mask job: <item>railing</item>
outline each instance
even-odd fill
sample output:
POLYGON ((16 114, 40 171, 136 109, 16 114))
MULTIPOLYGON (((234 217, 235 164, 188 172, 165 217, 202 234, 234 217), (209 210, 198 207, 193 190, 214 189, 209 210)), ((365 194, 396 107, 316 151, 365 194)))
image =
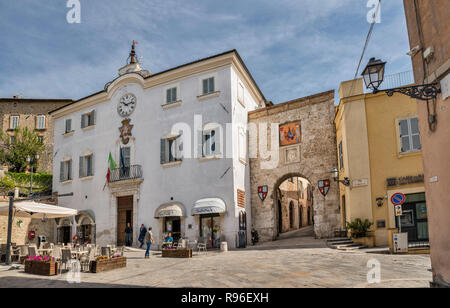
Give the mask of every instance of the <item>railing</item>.
MULTIPOLYGON (((380 87, 379 90, 383 90, 395 88, 409 85, 415 83, 414 78, 413 72, 411 71, 404 71, 406 72, 402 72, 394 74, 384 76, 384 78, 383 82, 380 87)), ((373 91, 366 89, 365 88, 365 93, 369 93, 373 91)))
POLYGON ((119 168, 111 170, 110 178, 110 182, 115 182, 125 180, 142 178, 142 167, 139 165, 134 165, 127 167, 123 168, 119 168))

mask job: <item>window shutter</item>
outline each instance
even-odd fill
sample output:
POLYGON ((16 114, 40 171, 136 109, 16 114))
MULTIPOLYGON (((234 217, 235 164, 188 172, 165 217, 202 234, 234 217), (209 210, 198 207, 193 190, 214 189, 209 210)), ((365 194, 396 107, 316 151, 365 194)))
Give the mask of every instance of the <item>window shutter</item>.
POLYGON ((70 180, 72 179, 72 160, 69 160, 68 163, 68 173, 67 171, 68 176, 67 179, 70 180))
POLYGON ((60 162, 60 182, 63 182, 65 180, 64 177, 64 168, 65 162, 61 161, 63 162, 60 162))
POLYGON ((92 154, 91 157, 91 170, 89 175, 92 176, 94 175, 94 169, 95 171, 94 166, 94 154, 92 154))
POLYGON ((221 130, 219 126, 218 128, 214 130, 214 132, 215 136, 214 136, 213 140, 215 144, 215 154, 219 154, 219 156, 222 152, 221 151, 220 137, 221 139, 221 130))
POLYGON ((408 121, 406 119, 404 120, 400 120, 399 123, 399 127, 401 143, 401 152, 406 152, 410 151, 410 134, 408 125, 408 121))
POLYGON ((85 128, 86 126, 86 119, 87 115, 86 114, 82 114, 81 119, 81 128, 85 128))
POLYGON ((170 103, 171 101, 171 93, 170 89, 167 89, 166 92, 166 103, 170 103))
POLYGON ((89 126, 97 124, 96 123, 96 113, 94 109, 91 113, 89 118, 90 120, 89 126))
POLYGON ((207 94, 208 92, 208 79, 204 79, 203 82, 203 94, 207 94))
POLYGON ((210 82, 209 87, 210 85, 209 92, 209 93, 213 93, 215 90, 215 86, 214 82, 215 84, 215 80, 214 78, 210 78, 210 82))
POLYGON ((81 156, 79 158, 79 176, 80 178, 85 177, 84 168, 84 158, 85 157, 81 156))
POLYGON ((177 89, 176 87, 172 89, 172 99, 174 102, 177 101, 177 89))
POLYGON ((176 159, 178 160, 182 160, 183 156, 183 135, 181 134, 177 137, 176 142, 176 159))
POLYGON ((161 164, 164 164, 166 161, 166 139, 162 139, 160 140, 161 144, 160 160, 161 164))

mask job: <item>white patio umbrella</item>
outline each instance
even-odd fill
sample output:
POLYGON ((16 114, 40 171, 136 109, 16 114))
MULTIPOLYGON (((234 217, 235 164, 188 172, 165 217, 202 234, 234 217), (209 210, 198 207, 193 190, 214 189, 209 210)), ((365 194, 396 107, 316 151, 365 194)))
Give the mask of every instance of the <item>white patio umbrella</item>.
MULTIPOLYGON (((72 216, 77 215, 78 211, 73 209, 57 206, 41 203, 30 201, 25 201, 21 202, 14 202, 13 208, 14 212, 14 217, 27 217, 35 219, 50 218, 59 218, 72 216)), ((8 216, 9 208, 9 203, 4 203, 0 205, 0 215, 8 216)))

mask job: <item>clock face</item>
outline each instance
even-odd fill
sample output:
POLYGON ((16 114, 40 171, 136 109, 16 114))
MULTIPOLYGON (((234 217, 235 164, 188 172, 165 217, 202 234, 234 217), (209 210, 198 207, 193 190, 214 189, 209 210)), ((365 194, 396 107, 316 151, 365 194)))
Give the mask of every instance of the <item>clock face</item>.
POLYGON ((117 109, 120 116, 124 117, 128 116, 135 110, 137 101, 136 96, 130 93, 124 95, 120 98, 119 103, 117 109))

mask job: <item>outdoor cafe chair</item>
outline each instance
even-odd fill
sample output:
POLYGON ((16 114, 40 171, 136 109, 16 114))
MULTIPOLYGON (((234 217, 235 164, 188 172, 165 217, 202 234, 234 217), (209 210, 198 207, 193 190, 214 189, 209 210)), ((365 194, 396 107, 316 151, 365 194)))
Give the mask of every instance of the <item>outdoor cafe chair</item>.
POLYGON ((90 262, 95 260, 95 247, 91 247, 89 248, 89 252, 87 255, 83 255, 80 260, 80 263, 81 265, 83 271, 85 267, 87 267, 87 271, 89 271, 89 268, 90 262))
POLYGON ((111 247, 107 247, 109 246, 105 247, 101 247, 101 255, 104 256, 108 256, 106 257, 111 258, 111 247))
POLYGON ((61 258, 61 248, 59 247, 54 247, 50 255, 52 257, 56 260, 54 261, 59 261, 61 258))
POLYGON ((71 250, 69 249, 62 249, 61 252, 60 269, 60 275, 62 271, 62 264, 65 264, 65 269, 67 269, 67 264, 72 258, 71 250))
POLYGON ((201 243, 200 241, 197 245, 197 250, 198 252, 202 251, 206 254, 207 254, 207 250, 206 245, 207 240, 205 240, 201 243))
POLYGON ((39 256, 40 254, 38 252, 36 245, 30 245, 28 248, 28 250, 29 254, 28 254, 30 257, 35 256, 39 256))

